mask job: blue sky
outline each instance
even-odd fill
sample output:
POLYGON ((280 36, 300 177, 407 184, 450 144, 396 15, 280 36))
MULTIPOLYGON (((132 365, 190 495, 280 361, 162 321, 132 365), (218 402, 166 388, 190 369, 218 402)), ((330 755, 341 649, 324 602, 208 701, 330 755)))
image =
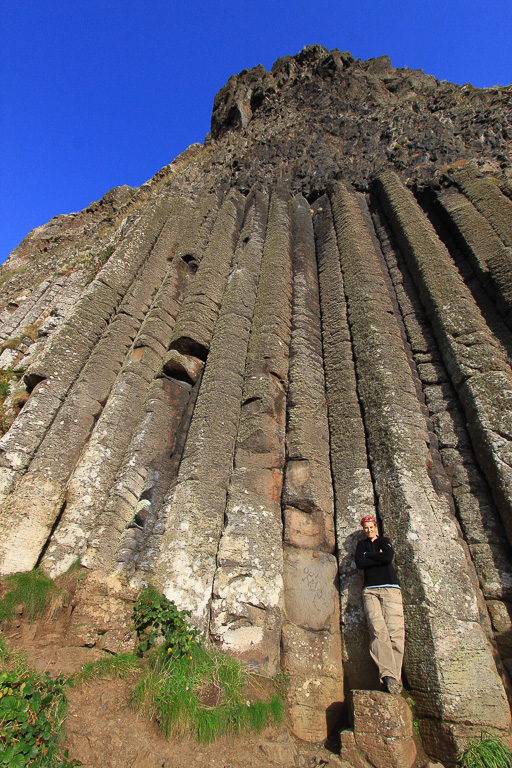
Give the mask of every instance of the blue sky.
POLYGON ((56 215, 82 209, 116 185, 139 186, 194 141, 202 141, 208 131, 214 95, 233 74, 261 63, 268 69, 279 56, 296 53, 307 44, 320 43, 330 49, 349 50, 357 59, 389 54, 393 65, 420 68, 440 79, 482 87, 512 82, 512 0, 429 0, 211 0, 144 0, 80 0, 0 0, 0 261, 4 260, 29 230, 56 215))

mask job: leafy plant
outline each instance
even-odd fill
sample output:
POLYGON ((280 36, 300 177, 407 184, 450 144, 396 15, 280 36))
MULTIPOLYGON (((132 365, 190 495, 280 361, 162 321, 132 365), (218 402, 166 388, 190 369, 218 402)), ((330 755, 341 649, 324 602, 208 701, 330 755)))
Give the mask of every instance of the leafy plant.
POLYGON ((134 627, 138 635, 139 641, 137 652, 141 655, 153 646, 158 637, 162 637, 166 653, 174 657, 187 656, 191 657, 192 650, 200 641, 200 632, 188 624, 187 617, 191 613, 187 611, 179 611, 173 602, 169 600, 151 586, 141 592, 134 608, 134 627))
POLYGON ((64 688, 71 683, 62 676, 52 679, 48 673, 40 675, 29 669, 20 654, 10 654, 3 644, 0 649, 0 741, 3 747, 0 757, 0 768, 25 768, 29 766, 37 767, 70 768, 81 764, 76 761, 69 761, 66 751, 62 757, 58 757, 58 739, 66 708, 64 688))
POLYGON ((483 732, 480 738, 476 738, 471 740, 467 748, 459 757, 457 764, 460 768, 512 768, 512 752, 497 738, 489 732, 483 732))
POLYGON ((44 611, 51 597, 56 593, 58 589, 52 580, 44 575, 41 571, 35 569, 27 572, 20 573, 7 577, 7 590, 0 602, 0 620, 13 618, 17 605, 21 605, 31 621, 44 611))
POLYGON ((191 657, 169 658, 163 648, 151 657, 149 667, 135 688, 132 698, 133 705, 144 710, 158 721, 160 729, 166 737, 189 736, 208 743, 226 733, 239 733, 244 730, 261 730, 269 720, 281 722, 283 711, 281 699, 276 694, 268 701, 249 701, 246 692, 247 675, 241 663, 225 654, 207 651, 197 644, 192 650, 191 657))
POLYGON ((241 663, 223 653, 209 652, 202 647, 199 630, 190 627, 187 618, 191 612, 178 610, 174 603, 150 587, 140 594, 134 609, 134 623, 139 639, 138 652, 140 656, 153 646, 158 637, 163 638, 163 646, 148 657, 149 665, 133 692, 132 703, 156 718, 165 737, 188 735, 203 741, 212 741, 227 732, 237 733, 247 728, 260 731, 269 719, 279 722, 282 717, 282 702, 277 694, 268 701, 249 701, 245 694, 247 675, 241 663))

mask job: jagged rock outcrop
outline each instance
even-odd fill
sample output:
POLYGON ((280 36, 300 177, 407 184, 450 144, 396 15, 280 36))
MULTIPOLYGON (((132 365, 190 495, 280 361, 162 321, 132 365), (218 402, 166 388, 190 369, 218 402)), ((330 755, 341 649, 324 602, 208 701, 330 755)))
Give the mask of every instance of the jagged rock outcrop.
MULTIPOLYGON (((119 625, 137 588, 151 581, 191 615, 209 642, 242 658, 251 668, 269 677, 283 669, 288 674, 291 727, 299 738, 318 741, 347 721, 350 691, 376 686, 361 602, 361 577, 352 563, 363 514, 377 514, 384 533, 393 540, 404 597, 407 639, 404 672, 424 746, 430 756, 449 762, 471 734, 487 728, 509 735, 512 661, 512 269, 512 87, 481 89, 440 82, 420 71, 394 69, 386 56, 363 63, 346 54, 311 45, 295 56, 277 60, 270 73, 260 66, 232 77, 214 100, 211 133, 137 190, 121 186, 80 213, 57 217, 28 235, 2 268, 0 329, 3 436, 0 440, 0 573, 7 574, 37 566, 56 577, 78 560, 91 571, 99 602, 105 582, 119 625), (124 588, 130 599, 115 609, 124 588)), ((353 698, 363 715, 343 740, 347 750, 372 740, 370 715, 385 694, 358 694, 353 698)), ((401 764, 414 759, 408 726, 394 752, 377 758, 401 764)), ((87 643, 106 648, 100 625, 87 627, 87 643)), ((95 606, 77 606, 77 643, 81 617, 95 614, 95 606)), ((107 642, 117 651, 125 641, 122 630, 107 642)))

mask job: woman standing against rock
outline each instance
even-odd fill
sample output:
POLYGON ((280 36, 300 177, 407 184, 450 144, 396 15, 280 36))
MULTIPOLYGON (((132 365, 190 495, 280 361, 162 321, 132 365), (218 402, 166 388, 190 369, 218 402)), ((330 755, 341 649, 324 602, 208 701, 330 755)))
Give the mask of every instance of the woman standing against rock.
POLYGON ((364 571, 363 601, 371 637, 370 652, 379 670, 380 690, 393 694, 399 694, 401 690, 400 678, 404 651, 405 632, 401 588, 392 561, 395 553, 388 538, 379 535, 375 518, 367 516, 360 521, 367 538, 358 542, 355 555, 356 566, 364 571))

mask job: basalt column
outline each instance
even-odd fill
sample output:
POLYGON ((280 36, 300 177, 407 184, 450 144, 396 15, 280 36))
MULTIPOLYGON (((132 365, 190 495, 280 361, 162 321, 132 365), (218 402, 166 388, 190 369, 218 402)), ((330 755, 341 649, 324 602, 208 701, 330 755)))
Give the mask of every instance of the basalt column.
POLYGON ((486 324, 479 309, 446 250, 412 196, 392 171, 379 176, 378 187, 385 212, 395 232, 399 246, 406 259, 424 306, 428 314, 445 364, 465 412, 468 428, 476 455, 492 489, 493 497, 502 517, 509 541, 512 541, 512 462, 511 458, 512 438, 512 372, 504 353, 486 324))
POLYGON ((209 614, 218 548, 223 525, 227 489, 231 472, 242 397, 243 377, 265 233, 268 201, 264 194, 257 192, 250 195, 246 204, 246 220, 240 236, 218 320, 213 337, 176 482, 164 509, 166 530, 162 538, 161 549, 156 568, 156 578, 167 597, 175 601, 179 607, 191 610, 193 621, 204 633, 208 634, 209 614))
POLYGON ((360 519, 366 514, 376 516, 373 486, 367 459, 365 430, 360 409, 343 281, 329 198, 323 195, 315 204, 315 226, 321 305, 323 344, 330 438, 331 461, 335 495, 335 520, 339 576, 344 677, 347 689, 375 687, 378 682, 377 672, 369 654, 369 640, 362 603, 362 574, 355 568, 354 555, 357 542, 361 535, 360 519))
MULTIPOLYGON (((161 280, 166 268, 166 247, 152 247, 148 256, 142 262, 136 278, 129 282, 134 272, 122 264, 122 274, 115 283, 119 292, 126 283, 127 290, 114 317, 91 352, 79 376, 48 429, 27 471, 10 497, 6 500, 3 516, 2 547, 18 554, 11 560, 9 555, 2 557, 2 572, 7 573, 13 570, 25 570, 35 565, 63 503, 68 479, 103 407, 150 303, 156 281, 161 280)), ((74 347, 73 342, 79 331, 80 321, 84 314, 84 305, 79 305, 52 346, 58 365, 62 361, 66 375, 53 377, 59 382, 57 389, 78 365, 95 336, 89 327, 82 328, 85 338, 74 347)), ((102 328, 101 314, 95 325, 102 328)), ((137 251, 135 262, 140 264, 141 258, 137 251)), ((165 242, 168 235, 167 231, 159 240, 165 242)), ((40 365, 40 371, 45 368, 44 360, 40 365)), ((179 202, 175 200, 173 204, 179 207, 179 202)), ((93 312, 93 306, 87 312, 93 312)))
POLYGON ((455 233, 457 243, 470 261, 471 266, 480 279, 504 318, 509 328, 512 328, 512 251, 506 247, 487 220, 464 195, 458 193, 453 187, 436 195, 441 207, 445 211, 447 223, 455 233))
POLYGON ((362 403, 370 458, 384 534, 389 536, 395 545, 397 566, 403 590, 407 638, 405 664, 405 674, 414 698, 423 738, 432 754, 440 758, 452 753, 468 732, 468 725, 507 729, 510 724, 510 714, 504 689, 496 669, 488 641, 479 623, 478 594, 458 529, 444 495, 437 493, 428 474, 433 460, 428 445, 428 431, 420 405, 400 329, 382 272, 382 256, 378 256, 368 228, 371 223, 364 198, 350 193, 339 184, 333 198, 333 209, 344 280, 360 396, 362 403))
POLYGON ((504 195, 490 179, 479 177, 472 167, 463 167, 458 169, 452 169, 449 174, 454 180, 461 190, 483 216, 488 220, 490 224, 506 246, 512 247, 512 201, 504 195))
MULTIPOLYGON (((147 580, 148 574, 152 573, 163 529, 161 518, 162 505, 170 484, 176 474, 201 381, 202 361, 192 356, 181 356, 171 375, 162 368, 150 385, 141 415, 109 496, 106 510, 111 520, 115 521, 115 556, 109 548, 105 563, 106 568, 119 567, 136 583, 147 580)), ((216 222, 221 198, 221 194, 205 193, 197 201, 185 226, 183 236, 176 246, 175 257, 142 331, 137 340, 137 345, 146 345, 156 335, 168 347, 183 297, 188 295, 188 301, 203 289, 202 272, 211 260, 218 258, 216 240, 222 236, 229 220, 229 208, 219 219, 217 230, 212 238, 212 230, 216 222), (191 281, 199 265, 198 280, 191 281), (200 267, 204 258, 205 267, 200 267)), ((109 525, 102 525, 95 534, 100 537, 109 531, 109 525)))
POLYGON ((279 188, 273 192, 247 357, 233 470, 230 480, 224 514, 225 524, 216 555, 217 568, 213 588, 210 633, 224 648, 235 651, 254 669, 269 677, 279 671, 283 574, 282 547, 281 494, 285 453, 286 401, 291 312, 291 203, 287 190, 279 188))
MULTIPOLYGON (((453 498, 457 514, 493 623, 500 652, 504 660, 512 656, 509 607, 512 596, 512 554, 497 510, 494 505, 490 491, 476 460, 466 426, 464 414, 443 363, 441 355, 403 256, 399 250, 390 228, 379 206, 373 201, 372 213, 376 229, 393 284, 424 395, 433 429, 439 445, 439 452, 434 450, 435 439, 431 438, 431 451, 436 458, 439 454, 451 484, 449 500, 453 498)), ((444 491, 444 482, 439 486, 440 472, 435 457, 432 475, 438 489, 444 491)), ((483 627, 487 630, 486 610, 484 606, 481 615, 483 627)))
MULTIPOLYGON (((179 312, 171 335, 170 344, 177 339, 187 338, 187 348, 179 359, 174 358, 173 377, 169 376, 170 384, 154 382, 149 396, 161 401, 156 409, 149 406, 142 418, 142 431, 138 429, 114 484, 103 515, 98 518, 83 562, 90 567, 99 567, 108 570, 116 566, 116 551, 126 527, 140 511, 137 506, 151 471, 158 468, 152 466, 154 442, 144 440, 144 451, 140 452, 140 440, 149 428, 150 435, 157 422, 166 430, 167 447, 160 446, 159 450, 172 454, 178 434, 178 429, 189 399, 192 384, 198 377, 209 348, 222 296, 228 277, 242 219, 245 201, 239 193, 233 191, 225 201, 215 223, 207 250, 193 279, 179 312), (148 412, 155 416, 163 408, 167 413, 167 424, 154 421, 148 424, 148 412), (182 317, 182 311, 194 321, 188 324, 182 317), (212 285, 209 296, 205 295, 208 284, 212 285), (203 302, 207 309, 202 313, 203 302)), ((166 371, 166 363, 164 359, 163 375, 166 371)))
POLYGON ((180 258, 173 258, 185 223, 192 213, 192 206, 185 201, 180 201, 175 215, 169 219, 155 248, 163 251, 163 259, 172 262, 136 337, 133 346, 113 387, 106 405, 73 473, 66 496, 65 508, 42 560, 41 567, 53 577, 65 571, 86 550, 88 537, 96 519, 102 513, 118 468, 130 442, 134 426, 137 422, 148 387, 161 366, 161 361, 170 340, 175 318, 187 287, 193 274, 187 264, 180 258))
POLYGON ((299 196, 294 201, 292 214, 293 251, 293 295, 287 412, 285 476, 282 497, 284 529, 284 594, 281 663, 290 678, 288 697, 293 731, 298 737, 311 742, 319 742, 332 732, 339 720, 343 691, 342 657, 336 559, 333 554, 335 548, 334 525, 334 505, 329 456, 329 434, 323 363, 317 268, 311 210, 306 200, 299 196))
POLYGON ((0 486, 7 494, 26 469, 53 421, 58 410, 118 308, 124 296, 140 275, 140 271, 148 257, 172 208, 173 199, 165 196, 145 213, 123 240, 81 298, 70 316, 55 333, 39 359, 24 375, 24 380, 29 391, 33 392, 22 412, 9 431, 0 441, 0 486))

